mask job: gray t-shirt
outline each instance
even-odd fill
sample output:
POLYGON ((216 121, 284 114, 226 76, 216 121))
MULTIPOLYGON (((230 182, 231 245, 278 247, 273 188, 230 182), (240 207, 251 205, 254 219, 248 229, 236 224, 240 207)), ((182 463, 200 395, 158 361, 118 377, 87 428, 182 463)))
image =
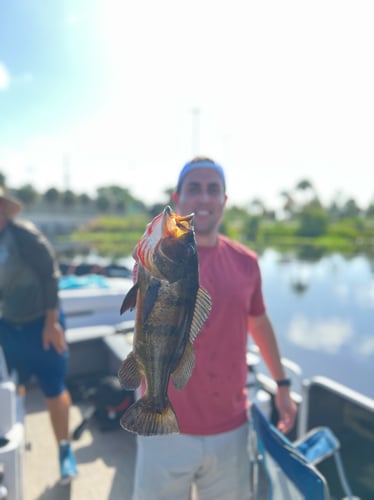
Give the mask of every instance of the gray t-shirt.
POLYGON ((10 229, 6 228, 4 231, 0 232, 0 288, 3 318, 15 324, 22 324, 38 318, 44 315, 46 311, 44 302, 42 286, 39 277, 29 264, 23 259, 14 236, 10 229))

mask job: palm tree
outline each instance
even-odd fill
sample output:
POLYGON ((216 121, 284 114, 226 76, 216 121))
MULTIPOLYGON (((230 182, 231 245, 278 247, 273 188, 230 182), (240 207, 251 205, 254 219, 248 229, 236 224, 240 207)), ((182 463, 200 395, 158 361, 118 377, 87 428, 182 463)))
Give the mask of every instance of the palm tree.
POLYGON ((280 194, 281 196, 284 200, 282 208, 285 213, 289 215, 291 219, 295 212, 296 205, 295 201, 291 193, 285 190, 282 190, 280 194))
POLYGON ((295 193, 300 193, 303 201, 302 205, 307 205, 312 199, 317 198, 317 196, 313 185, 312 182, 307 179, 302 179, 296 184, 295 189, 295 193))

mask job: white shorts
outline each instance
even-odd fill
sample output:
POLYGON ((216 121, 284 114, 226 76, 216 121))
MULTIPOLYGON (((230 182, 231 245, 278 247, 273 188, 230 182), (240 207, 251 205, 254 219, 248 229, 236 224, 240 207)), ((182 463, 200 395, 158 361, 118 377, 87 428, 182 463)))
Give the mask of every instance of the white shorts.
POLYGON ((180 434, 175 434, 147 437, 137 436, 137 455, 134 486, 133 500, 190 500, 193 482, 195 486, 198 500, 247 500, 250 496, 250 466, 247 448, 248 438, 248 422, 239 428, 229 432, 210 436, 195 436, 180 434))

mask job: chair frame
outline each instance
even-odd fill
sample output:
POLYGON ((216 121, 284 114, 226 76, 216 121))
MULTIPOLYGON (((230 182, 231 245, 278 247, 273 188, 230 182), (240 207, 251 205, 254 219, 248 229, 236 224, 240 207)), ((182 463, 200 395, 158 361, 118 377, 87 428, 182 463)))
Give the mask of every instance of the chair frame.
MULTIPOLYGON (((321 428, 310 431, 305 438, 293 443, 277 430, 261 411, 255 402, 251 404, 250 411, 252 426, 255 433, 255 439, 251 438, 251 446, 254 451, 252 463, 252 473, 258 478, 253 478, 252 484, 255 485, 252 494, 252 499, 267 497, 268 500, 274 500, 280 498, 278 492, 276 495, 275 490, 283 487, 273 484, 273 474, 266 459, 268 453, 287 479, 298 491, 304 500, 330 500, 330 494, 326 479, 315 466, 316 463, 336 453, 338 444, 337 440, 331 442, 331 448, 326 451, 326 446, 322 447, 324 454, 310 462, 301 451, 303 443, 317 432, 321 433, 321 428), (261 480, 268 483, 265 494, 258 495, 258 488, 264 485, 258 484, 261 480)), ((290 496, 285 493, 280 496, 285 500, 289 500, 290 496)))

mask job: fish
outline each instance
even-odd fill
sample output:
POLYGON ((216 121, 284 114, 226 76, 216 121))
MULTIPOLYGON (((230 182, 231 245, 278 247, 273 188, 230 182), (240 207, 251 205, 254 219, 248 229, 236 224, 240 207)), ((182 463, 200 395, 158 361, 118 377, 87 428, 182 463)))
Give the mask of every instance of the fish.
POLYGON ((148 225, 135 250, 134 256, 137 262, 136 281, 123 300, 120 310, 121 315, 127 310, 136 309, 133 345, 133 349, 123 362, 118 372, 118 377, 123 387, 129 390, 136 390, 145 379, 146 387, 144 395, 126 410, 120 420, 122 428, 133 433, 146 436, 175 433, 179 432, 178 420, 168 396, 168 387, 170 379, 176 389, 182 390, 190 379, 195 365, 195 358, 193 344, 209 314, 212 303, 209 293, 199 285, 199 270, 197 249, 193 224, 194 214, 181 216, 172 211, 168 204, 148 225))

